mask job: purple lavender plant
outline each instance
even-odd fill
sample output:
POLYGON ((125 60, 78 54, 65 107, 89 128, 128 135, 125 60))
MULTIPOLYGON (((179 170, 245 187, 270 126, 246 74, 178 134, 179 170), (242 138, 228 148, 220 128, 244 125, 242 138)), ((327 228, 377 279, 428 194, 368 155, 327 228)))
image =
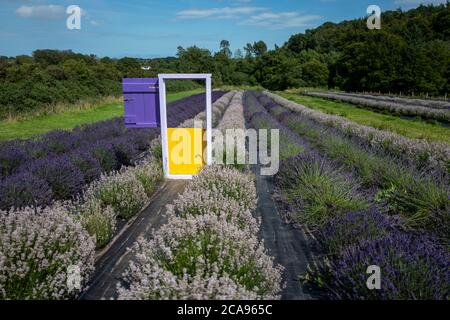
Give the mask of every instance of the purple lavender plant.
POLYGON ((46 144, 48 151, 57 154, 61 154, 75 149, 79 147, 83 142, 83 137, 81 137, 81 134, 78 134, 67 131, 61 130, 55 130, 46 134, 41 137, 42 141, 46 144))
POLYGON ((385 300, 402 299, 429 299, 436 300, 449 298, 450 282, 450 255, 449 251, 438 245, 430 238, 424 235, 415 235, 398 232, 391 232, 387 236, 374 240, 368 240, 357 246, 353 246, 343 251, 338 259, 331 261, 330 268, 330 279, 326 286, 330 290, 332 299, 381 299, 385 300), (381 275, 381 290, 368 290, 366 283, 368 276, 366 269, 372 265, 380 266, 381 275))
POLYGON ((50 186, 55 199, 67 199, 80 192, 84 184, 84 180, 83 175, 79 168, 73 164, 68 156, 64 155, 58 157, 39 159, 30 164, 29 170, 33 174, 45 180, 50 186))
POLYGON ((0 177, 12 174, 24 163, 27 158, 26 154, 21 146, 20 142, 16 141, 11 142, 7 142, 0 145, 0 177))
POLYGON ((109 172, 118 169, 119 167, 118 161, 112 143, 104 141, 98 141, 91 146, 93 155, 99 162, 104 172, 109 172))
POLYGON ((87 184, 99 178, 102 172, 102 167, 99 161, 93 155, 92 151, 88 150, 82 150, 78 149, 68 155, 72 163, 82 172, 84 179, 85 183, 87 184))
POLYGON ((363 108, 367 108, 382 111, 386 111, 395 114, 410 116, 419 116, 426 119, 432 119, 445 122, 450 122, 450 113, 448 110, 440 109, 436 109, 415 105, 401 103, 390 100, 391 101, 369 98, 362 96, 346 95, 338 93, 325 93, 311 92, 309 93, 304 93, 304 95, 350 103, 363 108))
POLYGON ((333 218, 317 232, 317 237, 328 254, 337 255, 343 250, 353 245, 356 245, 366 240, 374 240, 386 235, 390 231, 392 230, 395 224, 394 219, 390 219, 386 214, 380 213, 376 208, 371 208, 365 211, 361 211, 351 212, 344 214, 337 215, 333 218))
POLYGON ((115 156, 117 160, 120 165, 124 165, 126 166, 131 165, 132 161, 132 159, 136 157, 139 153, 139 152, 133 143, 132 145, 127 137, 118 137, 113 140, 112 141, 112 145, 114 150, 115 156))
POLYGON ((0 210, 6 210, 12 207, 18 208, 22 208, 27 206, 31 206, 35 207, 40 206, 44 206, 50 204, 52 199, 52 192, 50 187, 47 182, 43 179, 34 175, 26 171, 25 171, 6 177, 0 181, 0 210))

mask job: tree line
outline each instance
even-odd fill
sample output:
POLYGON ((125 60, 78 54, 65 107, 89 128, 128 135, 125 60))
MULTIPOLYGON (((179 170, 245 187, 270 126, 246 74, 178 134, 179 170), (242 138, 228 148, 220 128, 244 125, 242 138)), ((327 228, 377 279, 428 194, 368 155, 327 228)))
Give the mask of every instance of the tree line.
MULTIPOLYGON (((73 103, 83 98, 121 94, 121 78, 126 77, 153 77, 159 73, 182 72, 213 73, 215 86, 228 85, 239 85, 262 86, 271 90, 284 90, 288 88, 309 87, 335 88, 348 91, 374 91, 411 94, 443 95, 450 92, 450 3, 423 6, 404 12, 399 10, 382 13, 382 30, 368 30, 365 18, 335 23, 327 22, 317 28, 293 35, 282 45, 269 49, 264 41, 249 43, 243 48, 232 52, 230 42, 226 40, 221 41, 217 52, 195 46, 186 48, 178 47, 176 57, 149 59, 138 59, 127 57, 121 59, 99 58, 94 55, 84 55, 70 51, 46 50, 35 50, 31 56, 0 57, 0 116, 13 112, 25 112, 55 103, 73 103)), ((170 89, 177 91, 199 87, 198 83, 172 81, 170 89)))

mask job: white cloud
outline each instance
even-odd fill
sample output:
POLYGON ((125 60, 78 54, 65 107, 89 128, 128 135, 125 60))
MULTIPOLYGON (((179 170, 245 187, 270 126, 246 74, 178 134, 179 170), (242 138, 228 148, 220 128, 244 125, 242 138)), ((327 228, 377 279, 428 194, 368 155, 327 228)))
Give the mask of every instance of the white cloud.
POLYGON ((36 18, 40 19, 51 20, 60 19, 65 16, 66 12, 66 7, 59 5, 38 5, 34 6, 22 6, 17 9, 16 12, 20 17, 25 18, 36 18))
POLYGON ((394 4, 403 5, 411 5, 428 4, 436 4, 445 3, 448 1, 446 0, 395 0, 394 3, 394 4))
POLYGON ((234 7, 224 7, 220 8, 200 9, 192 9, 184 10, 177 12, 177 18, 182 19, 203 19, 207 18, 222 19, 232 19, 239 18, 244 15, 253 14, 265 10, 265 9, 260 7, 240 6, 234 7))
MULTIPOLYGON (((201 9, 193 9, 183 10, 176 13, 177 19, 231 19, 239 19, 238 25, 245 26, 254 26, 274 30, 290 28, 296 28, 308 26, 313 22, 321 18, 319 15, 301 15, 296 12, 272 12, 269 8, 249 6, 233 6, 231 7, 201 9)), ((240 0, 244 2, 249 0, 240 0)))
POLYGON ((296 12, 284 12, 278 13, 268 12, 264 12, 259 14, 251 16, 239 23, 240 25, 255 26, 275 30, 291 28, 298 28, 303 27, 310 26, 312 22, 319 20, 321 17, 317 15, 301 15, 296 12))

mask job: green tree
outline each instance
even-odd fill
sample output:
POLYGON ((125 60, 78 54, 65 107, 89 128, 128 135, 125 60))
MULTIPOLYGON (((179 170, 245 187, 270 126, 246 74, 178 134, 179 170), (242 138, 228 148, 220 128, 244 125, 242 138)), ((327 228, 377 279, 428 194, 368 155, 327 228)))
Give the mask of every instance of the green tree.
POLYGON ((302 78, 306 86, 313 87, 326 87, 328 83, 329 71, 326 65, 318 60, 313 59, 301 65, 302 78))
POLYGON ((232 54, 230 48, 230 44, 228 40, 222 40, 220 43, 220 52, 229 58, 231 58, 232 54))
POLYGON ((298 87, 302 84, 301 75, 301 68, 297 60, 291 56, 284 50, 279 50, 277 51, 269 51, 258 58, 256 68, 256 78, 259 83, 266 88, 272 90, 284 90, 293 87, 298 87))

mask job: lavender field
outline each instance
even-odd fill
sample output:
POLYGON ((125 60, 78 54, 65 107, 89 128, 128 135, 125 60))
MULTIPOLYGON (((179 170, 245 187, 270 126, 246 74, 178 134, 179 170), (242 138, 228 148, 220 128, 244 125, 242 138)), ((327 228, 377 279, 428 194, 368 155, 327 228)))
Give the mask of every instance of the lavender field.
MULTIPOLYGON (((122 117, 89 125, 81 126, 71 131, 55 131, 27 140, 16 140, 0 142, 0 209, 7 210, 12 207, 19 208, 29 206, 36 207, 50 204, 54 200, 65 200, 73 197, 80 193, 84 186, 99 178, 102 173, 107 173, 131 165, 134 159, 149 148, 151 140, 159 136, 159 129, 148 129, 140 130, 124 128, 122 117)), ((186 120, 196 115, 204 108, 205 98, 203 94, 199 94, 171 103, 168 107, 168 127, 176 127, 186 120)), ((225 92, 221 91, 214 91, 212 98, 213 102, 222 96, 225 92)))
MULTIPOLYGON (((279 129, 280 163, 278 172, 261 187, 261 176, 256 166, 236 164, 208 166, 189 182, 163 181, 159 129, 125 129, 121 118, 76 128, 71 131, 55 131, 33 139, 3 142, 0 147, 0 299, 9 299, 234 300, 282 299, 391 300, 395 299, 444 300, 449 299, 450 261, 448 236, 450 231, 449 145, 407 138, 398 134, 360 125, 343 117, 325 114, 266 91, 213 91, 213 126, 224 133, 229 129, 279 129), (367 288, 367 266, 376 265, 383 271, 383 285, 378 291, 367 288), (81 286, 76 290, 67 285, 67 274, 72 266, 80 266, 81 286)), ((197 95, 171 104, 168 110, 169 127, 192 127, 195 119, 204 121, 204 96, 197 95)))
POLYGON ((279 151, 283 160, 275 180, 280 206, 293 225, 310 230, 320 244, 321 249, 316 262, 302 277, 305 282, 323 289, 330 299, 448 299, 450 274, 450 256, 448 250, 448 240, 450 220, 449 185, 448 172, 449 146, 444 144, 429 145, 419 141, 410 140, 371 128, 363 127, 337 116, 326 115, 267 92, 247 92, 246 97, 246 117, 249 124, 256 128, 279 128, 281 137, 285 136, 279 151), (369 290, 365 282, 367 278, 365 272, 368 265, 376 265, 386 272, 382 290, 369 290), (429 151, 420 157, 419 152, 425 148, 429 151), (405 156, 407 149, 410 153, 416 157, 405 156))
POLYGON ((433 120, 448 124, 450 121, 450 103, 443 101, 430 101, 407 99, 379 96, 357 94, 335 93, 329 93, 307 92, 305 95, 350 103, 360 107, 402 116, 417 117, 427 120, 433 120))

